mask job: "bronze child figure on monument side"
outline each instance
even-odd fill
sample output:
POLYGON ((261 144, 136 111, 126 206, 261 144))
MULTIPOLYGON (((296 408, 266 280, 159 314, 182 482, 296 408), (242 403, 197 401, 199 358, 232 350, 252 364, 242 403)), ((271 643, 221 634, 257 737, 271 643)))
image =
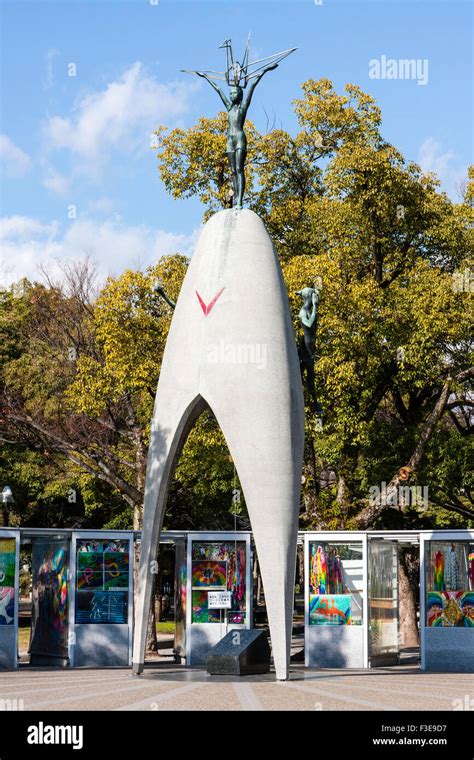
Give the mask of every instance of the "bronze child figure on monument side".
POLYGON ((311 408, 314 414, 318 417, 322 417, 323 411, 316 397, 314 364, 315 358, 315 346, 316 338, 319 295, 317 287, 306 287, 297 293, 302 296, 303 304, 299 314, 299 319, 303 329, 303 334, 298 348, 301 370, 304 375, 305 384, 311 399, 311 408))
POLYGON ((186 71, 205 79, 219 95, 228 113, 227 146, 226 150, 231 170, 233 189, 232 205, 238 209, 242 208, 245 189, 245 173, 244 169, 247 155, 247 140, 244 128, 244 124, 254 91, 258 83, 267 72, 276 69, 281 60, 295 50, 293 49, 276 54, 252 63, 248 63, 249 49, 249 40, 247 45, 242 63, 234 61, 231 40, 226 40, 221 47, 226 48, 227 62, 227 68, 221 77, 220 72, 186 71), (228 97, 214 81, 223 79, 223 75, 230 88, 228 97), (244 91, 251 79, 251 83, 245 96, 244 91), (256 65, 259 65, 251 74, 250 69, 256 65), (262 61, 269 61, 268 65, 264 65, 262 61))

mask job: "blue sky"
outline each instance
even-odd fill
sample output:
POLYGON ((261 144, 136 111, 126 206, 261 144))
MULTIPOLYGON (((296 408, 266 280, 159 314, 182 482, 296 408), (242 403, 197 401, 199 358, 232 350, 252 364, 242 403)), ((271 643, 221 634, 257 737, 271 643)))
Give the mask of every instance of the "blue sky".
POLYGON ((350 81, 373 95, 383 111, 383 134, 408 157, 439 173, 445 189, 457 200, 459 185, 472 158, 472 8, 468 0, 371 0, 367 2, 333 0, 239 1, 123 0, 60 0, 52 1, 2 0, 2 83, 0 152, 2 159, 1 204, 2 259, 0 277, 5 285, 22 276, 36 277, 39 264, 57 272, 57 261, 88 255, 97 262, 100 275, 119 274, 127 266, 148 265, 164 254, 178 251, 191 254, 204 210, 197 200, 173 201, 162 188, 149 138, 157 125, 190 127, 200 115, 214 116, 220 108, 220 100, 205 82, 178 72, 180 68, 223 69, 223 52, 217 46, 229 36, 240 51, 250 30, 254 56, 260 57, 295 45, 299 50, 263 79, 255 94, 250 115, 259 129, 266 130, 266 110, 284 129, 297 130, 291 102, 300 95, 300 84, 308 78, 329 77, 339 91, 350 81), (412 58, 428 61, 428 81, 369 78, 369 60, 384 57, 397 59, 412 58))

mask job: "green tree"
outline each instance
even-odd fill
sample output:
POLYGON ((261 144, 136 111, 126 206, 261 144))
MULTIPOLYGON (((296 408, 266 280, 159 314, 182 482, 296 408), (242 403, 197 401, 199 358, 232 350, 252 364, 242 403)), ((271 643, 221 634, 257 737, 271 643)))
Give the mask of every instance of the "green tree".
MULTIPOLYGON (((294 315, 299 312, 297 290, 317 280, 322 284, 316 355, 317 390, 325 411, 321 431, 307 408, 304 503, 303 521, 308 525, 333 528, 364 526, 378 520, 394 520, 385 496, 369 505, 369 486, 387 482, 389 496, 402 484, 428 484, 432 495, 432 519, 446 521, 446 508, 457 521, 474 517, 465 471, 455 457, 465 458, 471 426, 469 390, 473 375, 471 346, 470 291, 456 288, 456 276, 468 267, 472 240, 470 197, 472 183, 468 186, 464 203, 453 203, 440 189, 436 176, 423 174, 420 167, 406 159, 380 135, 381 114, 373 99, 351 84, 339 96, 327 79, 303 84, 303 97, 294 103, 301 130, 294 136, 278 129, 260 137, 252 127, 252 149, 247 166, 248 205, 263 217, 274 241, 283 269, 294 315), (458 442, 449 458, 457 477, 442 480, 439 468, 429 468, 447 435, 458 442), (381 436, 386 441, 382 453, 377 446, 381 436)), ((202 120, 191 130, 160 131, 159 169, 168 190, 178 199, 196 191, 206 205, 205 218, 223 202, 213 165, 215 151, 222 149, 225 126, 224 113, 212 120, 202 120), (197 149, 206 143, 210 150, 197 149)), ((411 520, 411 510, 406 506, 402 521, 411 520)))
MULTIPOLYGON (((140 528, 150 420, 163 351, 171 319, 171 309, 153 294, 152 282, 159 277, 172 298, 177 298, 188 263, 183 256, 166 257, 145 272, 126 271, 121 277, 109 280, 98 294, 94 294, 92 274, 87 266, 66 270, 63 286, 24 283, 12 293, 4 292, 3 328, 5 352, 2 364, 2 412, 4 425, 0 439, 5 445, 5 464, 0 454, 0 471, 18 495, 18 512, 14 519, 24 525, 75 524, 91 527, 140 528)), ((225 441, 212 413, 203 414, 185 446, 170 496, 165 524, 189 528, 224 528, 232 526, 231 509, 233 470, 225 441)))
MULTIPOLYGON (((381 113, 373 99, 351 84, 339 95, 327 79, 305 82, 302 95, 294 104, 300 130, 294 136, 278 129, 262 135, 249 123, 248 202, 267 224, 281 261, 298 332, 299 289, 318 280, 321 290, 316 359, 317 393, 324 409, 322 430, 307 407, 302 524, 313 527, 338 528, 390 523, 471 521, 473 509, 468 470, 472 369, 470 289, 458 284, 469 270, 472 245, 472 181, 467 186, 464 202, 454 203, 440 190, 438 180, 407 160, 381 136, 381 113), (386 481, 389 495, 402 483, 429 485, 430 507, 422 512, 408 504, 395 513, 385 496, 369 503, 369 488, 386 481)), ((109 280, 95 296, 88 268, 67 271, 63 288, 24 283, 18 291, 1 295, 7 305, 2 323, 8 354, 2 365, 2 407, 7 429, 4 439, 48 452, 84 476, 99 481, 125 503, 116 520, 140 526, 149 421, 172 311, 153 295, 152 282, 157 276, 175 301, 188 263, 182 256, 167 257, 145 272, 126 271, 121 277, 109 280)), ((225 526, 229 518, 233 473, 225 442, 211 412, 202 416, 190 436, 178 464, 167 517, 187 527, 225 526)), ((205 205, 205 217, 228 202, 229 175, 225 153, 225 113, 213 119, 201 119, 189 130, 159 128, 158 166, 166 188, 177 199, 196 194, 205 205)))

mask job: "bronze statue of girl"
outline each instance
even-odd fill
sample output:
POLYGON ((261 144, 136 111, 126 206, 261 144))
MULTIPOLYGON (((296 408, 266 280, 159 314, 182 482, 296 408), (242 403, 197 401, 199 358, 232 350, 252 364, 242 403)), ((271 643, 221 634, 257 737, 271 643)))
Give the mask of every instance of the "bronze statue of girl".
POLYGON ((244 124, 254 91, 258 83, 267 72, 276 69, 281 60, 296 49, 291 49, 248 64, 249 46, 248 42, 242 64, 234 62, 231 44, 230 40, 226 40, 221 47, 225 47, 227 54, 227 70, 223 74, 230 88, 228 97, 213 80, 223 78, 218 72, 187 71, 205 79, 219 95, 228 113, 227 147, 226 151, 231 169, 233 188, 233 207, 242 209, 245 187, 245 173, 244 169, 247 155, 247 140, 244 129, 244 124), (259 65, 254 71, 250 73, 250 67, 259 65), (263 65, 262 61, 269 61, 269 65, 263 65), (243 90, 249 85, 245 97, 243 90))

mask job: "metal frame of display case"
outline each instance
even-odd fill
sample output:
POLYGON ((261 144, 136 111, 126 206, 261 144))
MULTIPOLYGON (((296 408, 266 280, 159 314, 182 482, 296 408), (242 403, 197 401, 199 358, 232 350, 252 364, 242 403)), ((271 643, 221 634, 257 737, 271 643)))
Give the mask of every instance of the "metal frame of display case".
POLYGON ((210 650, 230 629, 250 629, 252 621, 252 605, 253 595, 251 563, 252 559, 251 548, 251 531, 227 531, 225 532, 194 532, 187 535, 186 617, 186 665, 192 665, 203 664, 205 657, 205 652, 210 650), (226 630, 222 633, 222 624, 214 623, 192 623, 192 548, 193 542, 217 542, 216 541, 229 542, 244 541, 246 545, 246 618, 244 624, 226 623, 226 630), (201 653, 198 652, 198 638, 200 645, 201 653), (200 635, 196 636, 198 630, 200 635))
MULTIPOLYGON (((81 530, 72 532, 71 537, 70 576, 69 635, 69 656, 71 668, 76 665, 77 630, 88 626, 110 629, 110 626, 128 628, 128 662, 124 662, 121 666, 131 665, 132 661, 133 631, 133 599, 134 577, 134 531, 102 531, 81 530), (97 540, 128 540, 129 546, 129 575, 128 598, 128 609, 127 624, 114 623, 108 624, 76 623, 75 619, 76 607, 76 555, 77 541, 86 539, 97 540)), ((104 663, 103 667, 108 666, 104 663)))
POLYGON ((368 532, 367 535, 368 540, 367 547, 367 564, 368 568, 367 575, 368 624, 367 633, 367 637, 368 667, 388 667, 400 664, 400 603, 398 573, 398 536, 392 535, 387 531, 387 535, 368 532), (395 565, 394 571, 396 576, 396 604, 397 636, 397 653, 373 655, 371 649, 371 642, 370 638, 371 630, 371 607, 369 603, 370 599, 370 560, 371 544, 378 541, 387 543, 395 546, 395 553, 394 557, 395 565))
MULTIPOLYGON (((426 585, 426 543, 434 541, 444 542, 457 541, 465 541, 474 542, 474 530, 464 529, 459 530, 445 531, 441 530, 425 531, 420 531, 420 648, 421 660, 420 664, 421 670, 427 670, 427 644, 426 640, 427 634, 426 616, 427 612, 426 603, 426 594, 427 590, 426 585)), ((474 650, 474 630, 468 629, 447 628, 430 628, 428 635, 432 635, 432 631, 436 631, 440 636, 446 637, 450 635, 452 631, 457 631, 461 630, 467 634, 465 638, 471 633, 472 638, 471 651, 474 650)), ((471 668, 464 672, 473 672, 471 668)), ((446 672, 440 667, 440 672, 446 672)))
POLYGON ((362 583, 363 587, 362 602, 362 644, 362 662, 361 667, 368 667, 368 638, 369 634, 368 623, 368 541, 367 532, 349 532, 345 531, 319 532, 304 532, 304 618, 305 640, 305 667, 313 667, 310 663, 310 651, 309 646, 310 630, 317 627, 309 625, 309 542, 316 541, 338 543, 350 543, 357 542, 362 544, 362 583))
POLYGON ((3 649, 4 645, 1 639, 6 638, 8 634, 3 637, 3 629, 8 631, 13 630, 12 657, 12 668, 16 669, 18 666, 18 639, 19 617, 19 573, 20 551, 20 529, 0 528, 0 539, 15 539, 15 582, 14 605, 14 621, 13 626, 0 626, 0 642, 3 649))

